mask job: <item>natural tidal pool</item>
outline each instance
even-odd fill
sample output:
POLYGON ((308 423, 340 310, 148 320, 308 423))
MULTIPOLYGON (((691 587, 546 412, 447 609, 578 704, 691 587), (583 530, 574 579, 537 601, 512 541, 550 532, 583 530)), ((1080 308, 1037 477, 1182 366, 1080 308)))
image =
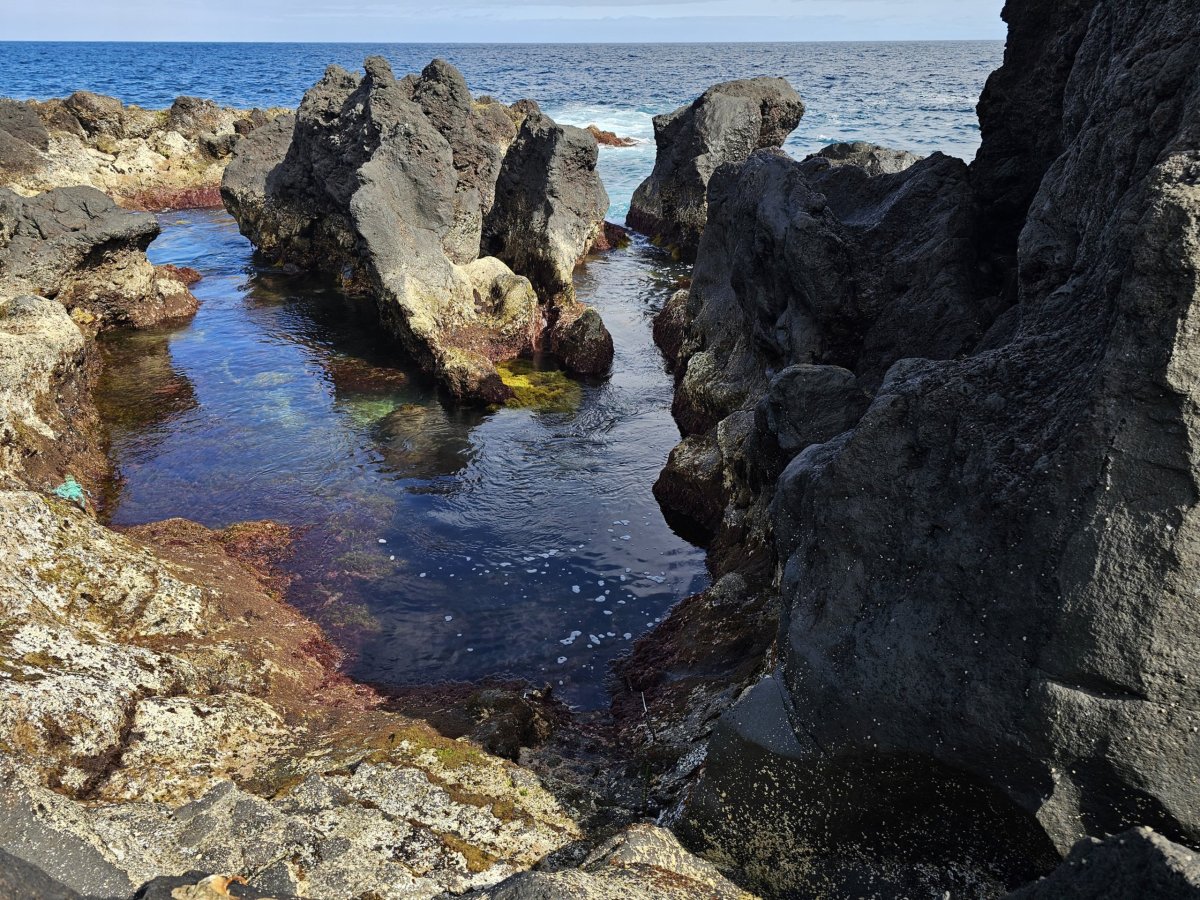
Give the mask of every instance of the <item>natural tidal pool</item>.
POLYGON ((104 339, 105 371, 97 398, 112 436, 112 457, 120 476, 106 510, 114 525, 133 525, 179 516, 213 527, 266 518, 299 527, 288 599, 314 618, 347 653, 346 672, 359 679, 393 685, 511 676, 551 683, 570 702, 590 708, 604 704, 606 666, 681 598, 705 586, 704 554, 668 528, 650 490, 678 434, 669 412, 672 382, 650 337, 650 320, 687 271, 641 243, 590 261, 575 277, 581 299, 598 307, 614 337, 617 354, 610 379, 586 384, 526 362, 509 372, 532 407, 474 410, 450 405, 381 333, 370 311, 351 304, 330 284, 257 266, 250 245, 223 211, 169 213, 149 254, 154 262, 194 267, 205 277, 192 289, 202 304, 194 320, 176 329, 112 335, 104 339))

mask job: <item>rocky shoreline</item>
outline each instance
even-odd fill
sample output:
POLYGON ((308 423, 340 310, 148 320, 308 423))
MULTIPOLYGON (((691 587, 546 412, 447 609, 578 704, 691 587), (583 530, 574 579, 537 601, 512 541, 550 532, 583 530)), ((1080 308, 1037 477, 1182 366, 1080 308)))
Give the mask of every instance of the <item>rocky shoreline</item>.
POLYGON ((655 322, 655 337, 677 376, 674 412, 682 437, 654 491, 665 509, 708 544, 713 587, 682 602, 615 667, 612 722, 593 734, 545 695, 488 684, 443 694, 455 739, 428 724, 433 691, 399 699, 345 679, 322 632, 283 600, 277 564, 291 544, 285 527, 253 522, 216 532, 179 519, 118 532, 97 522, 91 502, 110 476, 93 398, 97 333, 185 318, 196 310, 188 272, 150 265, 144 253, 159 226, 138 209, 209 204, 213 185, 256 247, 284 267, 323 271, 373 301, 386 328, 459 401, 503 402, 510 394, 496 363, 545 349, 578 374, 603 374, 614 349, 598 313, 576 301, 571 275, 582 257, 624 237, 605 223, 595 135, 555 123, 527 100, 510 107, 473 95, 445 62, 400 79, 377 57, 361 77, 332 66, 296 111, 232 111, 189 97, 158 113, 87 93, 48 103, 0 101, 0 670, 0 889, 16 896, 632 898, 839 896, 1192 897, 1200 894, 1196 660, 1200 560, 1200 351, 1195 320, 1200 304, 1200 27, 1185 0, 1155 6, 1082 0, 1055 9, 1009 0, 1010 45, 979 106, 984 143, 975 163, 845 143, 798 162, 778 149, 803 116, 804 102, 779 78, 724 83, 656 123, 657 165, 635 197, 629 223, 696 268, 655 322))

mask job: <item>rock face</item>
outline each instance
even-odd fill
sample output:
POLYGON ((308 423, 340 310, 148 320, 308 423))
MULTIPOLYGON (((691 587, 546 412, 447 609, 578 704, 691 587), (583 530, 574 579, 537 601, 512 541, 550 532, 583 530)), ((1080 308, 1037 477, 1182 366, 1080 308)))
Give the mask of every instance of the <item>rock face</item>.
POLYGON ((684 818, 689 837, 751 867, 766 882, 853 892, 864 871, 884 869, 901 895, 924 883, 923 859, 894 850, 916 844, 960 861, 992 890, 1017 885, 1081 838, 1147 824, 1171 840, 1200 841, 1200 748, 1197 744, 1200 551, 1200 292, 1200 23, 1190 2, 1036 4, 1013 1, 1006 12, 1012 28, 1006 62, 982 102, 984 148, 973 171, 936 155, 892 176, 763 154, 717 173, 691 295, 677 412, 686 432, 706 435, 722 454, 725 488, 733 497, 722 527, 738 526, 739 507, 781 575, 780 665, 722 720, 684 818), (1023 221, 1013 270, 1005 271, 997 233, 1023 221), (857 389, 874 398, 854 423, 857 389), (793 368, 839 366, 846 374, 793 368))
POLYGON ((803 100, 785 80, 777 78, 760 78, 716 84, 691 104, 653 119, 657 151, 654 172, 635 190, 628 218, 629 226, 689 258, 695 255, 707 218, 707 188, 712 175, 722 164, 743 162, 754 150, 780 147, 801 120, 805 110, 803 100))
POLYGON ((180 271, 152 266, 145 256, 145 250, 160 231, 153 216, 121 210, 106 195, 91 187, 60 188, 28 199, 0 187, 0 297, 33 294, 59 300, 79 323, 94 330, 119 326, 144 327, 192 315, 198 307, 180 271))
POLYGON ((459 72, 437 60, 416 77, 397 80, 383 58, 371 57, 362 78, 333 66, 305 96, 289 139, 285 121, 258 131, 240 146, 224 178, 225 203, 258 248, 283 263, 340 274, 346 287, 374 298, 384 324, 424 368, 436 374, 455 397, 499 403, 512 395, 493 364, 543 348, 561 350, 566 365, 589 374, 608 369, 612 341, 595 315, 574 328, 586 311, 574 300, 570 273, 599 237, 607 198, 595 172, 596 143, 582 131, 556 126, 531 103, 507 109, 499 104, 473 101, 459 72))
POLYGON ((1196 853, 1166 839, 1147 828, 1134 828, 1103 841, 1092 838, 1083 839, 1074 847, 1064 862, 1049 876, 1010 894, 1006 900, 1092 900, 1105 897, 1152 897, 1164 900, 1192 900, 1200 895, 1200 860, 1196 853))
POLYGON ((624 831, 592 851, 578 868, 522 873, 486 891, 465 895, 473 900, 635 900, 691 900, 700 896, 712 900, 754 900, 753 896, 727 880, 714 866, 689 854, 670 832, 650 825, 638 825, 624 831))
POLYGON ((197 97, 179 97, 168 110, 148 110, 83 90, 64 99, 19 102, 0 98, 0 184, 27 196, 60 187, 91 186, 106 192, 126 208, 152 210, 221 206, 219 186, 223 170, 241 136, 270 121, 281 110, 234 110, 197 97))

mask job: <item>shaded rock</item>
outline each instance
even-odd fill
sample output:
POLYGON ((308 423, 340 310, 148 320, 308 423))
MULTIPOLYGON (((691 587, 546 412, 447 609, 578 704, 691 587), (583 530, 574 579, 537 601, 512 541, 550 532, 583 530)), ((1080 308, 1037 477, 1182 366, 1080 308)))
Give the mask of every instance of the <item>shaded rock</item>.
MULTIPOLYGON (((1196 726, 1200 509, 1198 294, 1200 275, 1200 26, 1190 2, 1008 5, 1012 31, 1007 62, 984 109, 985 160, 1005 159, 1001 193, 1013 201, 987 200, 978 234, 1003 225, 1024 184, 1039 182, 1021 231, 1015 272, 1020 315, 1004 324, 1010 339, 972 355, 969 316, 938 336, 895 327, 886 341, 864 341, 851 368, 861 378, 888 369, 869 409, 853 429, 797 454, 776 485, 770 523, 781 568, 783 615, 778 678, 736 706, 712 744, 705 779, 689 801, 697 840, 763 866, 777 858, 766 845, 811 848, 819 870, 856 840, 872 840, 882 822, 896 822, 894 849, 868 847, 877 864, 907 866, 912 846, 942 847, 941 860, 965 858, 1011 888, 1022 868, 1044 869, 1047 849, 1065 854, 1077 839, 1147 825, 1171 840, 1200 841, 1196 726), (1047 49, 1076 41, 1058 111, 1044 96, 1047 73, 1028 59, 1060 60, 1047 49), (1030 130, 1056 136, 1062 149, 1010 156, 1030 130), (787 824, 767 833, 759 777, 776 783, 769 821, 787 824), (916 359, 957 344, 959 359, 916 359), (866 792, 873 821, 855 822, 866 792), (1030 113, 1018 126, 1008 124, 1015 107, 1030 113), (997 85, 1006 85, 1013 103, 998 103, 997 85), (997 847, 988 832, 1014 836, 997 847)), ((875 182, 915 178, 945 164, 932 157, 901 174, 834 185, 830 169, 820 182, 831 213, 855 237, 875 182)), ((866 253, 886 280, 908 257, 943 290, 939 271, 969 271, 970 242, 929 270, 945 242, 899 259, 866 253)), ((897 197, 889 216, 907 217, 921 208, 920 195, 897 197)), ((805 347, 812 332, 808 321, 780 332, 805 347)), ((761 321, 778 321, 766 293, 752 308, 761 321)), ((944 189, 926 197, 936 205, 948 200, 944 189)))
POLYGON ((45 151, 49 149, 49 133, 32 107, 28 104, 6 99, 0 99, 0 130, 38 150, 45 151))
POLYGON ((567 371, 585 376, 601 376, 607 373, 611 367, 614 355, 613 340, 597 311, 591 307, 585 307, 572 319, 568 320, 562 311, 551 332, 550 346, 567 371))
POLYGON ((19 178, 35 171, 40 167, 42 161, 40 156, 32 146, 25 141, 15 137, 8 132, 0 129, 0 177, 6 181, 19 178))
POLYGON ((222 191, 228 207, 259 249, 281 262, 338 273, 348 289, 372 297, 383 322, 421 367, 436 374, 454 397, 498 404, 512 397, 494 365, 547 345, 583 371, 599 370, 606 350, 603 327, 574 302, 570 273, 596 237, 607 202, 595 171, 595 145, 583 146, 575 135, 530 109, 517 136, 512 119, 500 104, 473 102, 459 72, 437 60, 418 77, 397 81, 383 58, 368 58, 364 79, 333 66, 305 96, 289 142, 284 123, 258 129, 238 149, 226 173, 222 191), (535 281, 544 296, 495 256, 478 256, 485 220, 505 228, 505 258, 535 281))
POLYGON ((782 78, 761 78, 721 83, 710 88, 692 104, 653 119, 657 149, 654 171, 635 191, 627 221, 631 227, 689 258, 695 256, 707 217, 707 186, 714 172, 723 164, 742 162, 755 150, 780 147, 804 115, 804 104, 792 87, 782 78))
POLYGON ((183 280, 173 271, 153 268, 144 251, 160 231, 152 216, 120 210, 106 195, 90 187, 57 189, 28 199, 0 188, 0 296, 27 293, 58 299, 81 323, 96 329, 119 326, 143 327, 192 315, 198 306, 183 280))
POLYGON ((79 895, 53 879, 40 869, 0 849, 0 897, 25 900, 79 900, 79 895))
POLYGON ((724 484, 724 472, 720 453, 713 440, 705 436, 689 436, 673 448, 666 464, 653 487, 654 495, 675 530, 700 543, 705 543, 719 528, 729 499, 724 484))
POLYGON ((789 461, 797 453, 809 446, 827 441, 848 430, 858 423, 872 399, 859 385, 856 376, 850 371, 832 366, 799 365, 786 368, 772 379, 758 407, 758 414, 762 419, 758 432, 770 435, 789 461))
POLYGON ((1077 843, 1063 863, 1048 876, 1008 895, 1009 900, 1099 900, 1110 897, 1151 897, 1166 900, 1192 900, 1200 896, 1200 859, 1194 851, 1171 842, 1147 828, 1139 827, 1105 839, 1086 838, 1077 843))
POLYGON ((990 75, 977 107, 983 141, 971 167, 973 184, 988 215, 990 227, 984 237, 993 252, 1004 257, 1010 266, 1016 254, 1017 240, 1031 203, 1049 166, 1067 149, 1064 128, 1064 95, 1096 1, 1092 0, 1066 0, 1044 9, 1036 0, 1007 0, 1002 15, 1010 28, 1003 65, 990 75))
MULTIPOLYGON (((821 158, 800 164, 778 151, 758 151, 741 165, 720 168, 709 186, 710 215, 686 300, 672 300, 655 324, 661 342, 674 353, 677 384, 672 410, 685 435, 709 435, 731 416, 754 408, 777 373, 793 365, 820 367, 828 374, 838 367, 858 382, 854 400, 827 378, 820 384, 834 392, 826 403, 842 431, 852 426, 889 366, 905 356, 952 358, 972 351, 1002 309, 1002 301, 981 286, 975 254, 976 207, 963 162, 936 154, 894 175, 871 176, 859 166, 832 166, 821 158)), ((760 486, 737 458, 722 460, 723 481, 734 486, 725 499, 741 497, 739 505, 747 510, 760 486)), ((751 457, 768 456, 755 463, 768 488, 789 456, 776 457, 777 437, 755 438, 751 457)), ((765 534, 769 526, 759 516, 730 518, 765 534)), ((708 472, 696 475, 698 484, 714 483, 708 472)), ((786 392, 804 383, 787 380, 780 387, 786 392)), ((795 433, 782 439, 789 446, 804 436, 795 433)), ((796 403, 820 403, 812 393, 796 403)))
POLYGON ((826 147, 809 157, 809 160, 818 159, 827 160, 832 166, 851 165, 859 167, 871 176, 899 173, 923 159, 907 151, 895 150, 860 141, 860 142, 837 143, 826 147))
POLYGON ((654 341, 664 356, 670 369, 674 370, 678 363, 687 332, 687 314, 688 290, 676 291, 653 319, 652 332, 654 341))

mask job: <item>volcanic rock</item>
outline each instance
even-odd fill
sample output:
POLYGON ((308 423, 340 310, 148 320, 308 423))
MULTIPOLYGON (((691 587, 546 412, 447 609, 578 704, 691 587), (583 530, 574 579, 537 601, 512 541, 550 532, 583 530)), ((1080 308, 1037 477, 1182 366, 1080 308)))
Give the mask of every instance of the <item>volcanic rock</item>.
POLYGON ((778 78, 758 78, 726 82, 713 86, 691 104, 655 118, 656 163, 653 172, 635 191, 627 221, 629 226, 688 258, 694 258, 707 217, 707 186, 713 174, 722 164, 742 162, 755 150, 780 147, 801 120, 805 108, 802 99, 785 80, 778 78))

